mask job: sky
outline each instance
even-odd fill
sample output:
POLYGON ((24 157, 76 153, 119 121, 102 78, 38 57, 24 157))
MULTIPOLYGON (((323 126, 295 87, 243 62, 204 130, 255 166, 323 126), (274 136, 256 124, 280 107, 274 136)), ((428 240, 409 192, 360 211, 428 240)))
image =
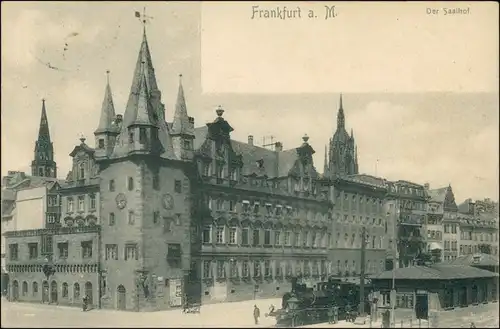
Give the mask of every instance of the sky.
MULTIPOLYGON (((171 121, 181 73, 189 115, 195 117, 195 126, 202 126, 216 117, 215 109, 219 104, 226 110, 224 116, 234 129, 232 139, 246 141, 248 135, 253 135, 256 144, 262 144, 264 137, 282 142, 285 149, 299 147, 305 133, 310 137, 309 142, 316 151, 314 159, 317 170, 323 172, 324 149, 335 129, 339 95, 342 91, 347 130, 353 129, 358 149, 359 171, 393 180, 407 180, 437 188, 451 184, 458 203, 468 198, 479 199, 487 197, 498 200, 498 128, 499 94, 487 91, 391 92, 347 89, 316 92, 249 92, 217 93, 217 88, 204 89, 201 82, 217 74, 217 70, 203 66, 202 36, 204 31, 201 6, 197 3, 160 2, 147 4, 146 14, 153 17, 147 27, 147 34, 158 83, 166 109, 167 120, 171 121)), ((123 113, 132 81, 132 76, 142 37, 142 24, 134 15, 134 11, 142 11, 143 4, 124 3, 10 3, 2 2, 1 95, 2 154, 1 171, 4 176, 9 169, 29 172, 40 120, 42 98, 46 98, 46 109, 60 178, 64 178, 71 167, 70 153, 83 133, 89 145, 94 146, 93 133, 97 126, 106 83, 106 70, 110 70, 110 81, 116 112, 123 113), (40 62, 47 62, 65 71, 51 70, 40 62)), ((338 80, 353 80, 348 77, 331 76, 334 86, 339 85, 338 80)), ((227 63, 225 59, 214 63, 222 67, 227 63)))

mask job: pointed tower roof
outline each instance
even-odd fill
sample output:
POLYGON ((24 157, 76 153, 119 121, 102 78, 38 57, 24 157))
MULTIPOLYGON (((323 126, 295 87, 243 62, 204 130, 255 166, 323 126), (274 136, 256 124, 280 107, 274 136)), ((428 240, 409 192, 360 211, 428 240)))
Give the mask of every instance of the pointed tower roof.
POLYGON ((177 134, 194 135, 193 128, 190 126, 186 103, 183 89, 182 80, 182 73, 179 76, 179 86, 173 122, 172 125, 172 130, 171 134, 177 134))
POLYGON ((344 129, 345 129, 345 118, 342 101, 342 94, 340 94, 339 109, 338 108, 337 121, 337 128, 344 129))
POLYGON ((112 132, 116 131, 112 124, 115 117, 115 112, 109 80, 109 76, 110 70, 106 71, 107 75, 107 82, 105 90, 105 93, 101 109, 99 124, 95 132, 94 133, 112 132))
POLYGON ((135 124, 148 125, 152 125, 156 126, 158 119, 153 110, 149 97, 149 92, 146 80, 147 78, 143 70, 139 86, 137 92, 132 92, 129 99, 129 103, 127 105, 127 109, 126 113, 131 114, 132 122, 128 125, 135 124), (130 101, 132 98, 132 102, 130 101))
POLYGON ((324 162, 324 167, 323 174, 326 176, 328 173, 328 150, 327 145, 325 145, 325 149, 324 162))
POLYGON ((48 122, 46 111, 45 103, 45 99, 42 99, 42 108, 40 124, 39 129, 38 137, 38 141, 42 141, 43 140, 49 142, 50 142, 50 136, 48 122))

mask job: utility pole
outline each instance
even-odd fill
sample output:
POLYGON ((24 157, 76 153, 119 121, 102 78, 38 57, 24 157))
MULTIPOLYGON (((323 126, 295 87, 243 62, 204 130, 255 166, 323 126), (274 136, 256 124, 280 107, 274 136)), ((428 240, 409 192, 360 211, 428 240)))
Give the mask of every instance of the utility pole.
POLYGON ((360 277, 360 299, 359 312, 361 317, 365 317, 365 298, 364 294, 365 276, 365 264, 366 242, 366 229, 364 226, 362 229, 361 250, 361 256, 360 277))

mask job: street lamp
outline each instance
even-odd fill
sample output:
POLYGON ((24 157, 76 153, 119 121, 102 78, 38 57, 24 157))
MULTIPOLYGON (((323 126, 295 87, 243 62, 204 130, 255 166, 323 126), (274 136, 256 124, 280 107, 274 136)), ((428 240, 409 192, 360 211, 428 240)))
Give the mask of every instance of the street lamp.
POLYGON ((295 325, 295 311, 298 307, 299 301, 295 296, 293 296, 286 302, 288 303, 288 307, 292 314, 292 325, 290 326, 294 327, 295 325))

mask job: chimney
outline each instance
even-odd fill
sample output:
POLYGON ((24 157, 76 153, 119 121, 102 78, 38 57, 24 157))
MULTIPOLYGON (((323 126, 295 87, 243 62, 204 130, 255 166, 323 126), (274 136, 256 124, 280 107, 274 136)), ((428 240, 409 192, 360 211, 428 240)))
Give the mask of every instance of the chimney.
POLYGON ((249 135, 248 138, 248 144, 252 146, 254 145, 253 140, 253 135, 249 135))
POLYGON ((283 144, 280 142, 276 142, 275 145, 275 151, 279 152, 283 151, 283 144))
POLYGON ((425 183, 424 186, 425 190, 429 190, 430 186, 430 184, 429 183, 425 183))

